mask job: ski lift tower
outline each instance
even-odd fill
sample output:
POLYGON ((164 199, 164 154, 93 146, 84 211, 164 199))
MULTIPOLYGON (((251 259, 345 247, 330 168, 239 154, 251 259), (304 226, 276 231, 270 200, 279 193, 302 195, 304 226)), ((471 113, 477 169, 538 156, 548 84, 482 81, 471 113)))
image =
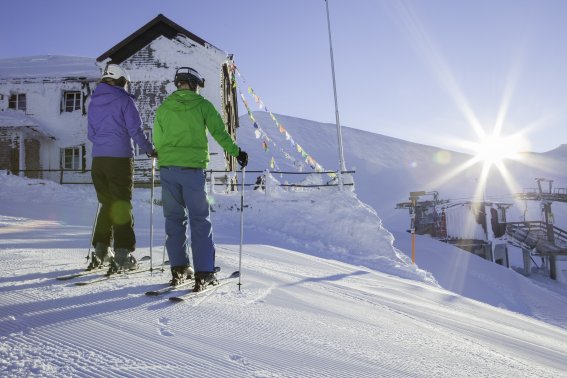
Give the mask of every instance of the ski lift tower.
POLYGON ((410 230, 412 241, 412 263, 415 263, 415 239, 416 231, 418 227, 419 223, 419 219, 417 217, 418 207, 423 207, 424 203, 419 201, 420 197, 428 195, 434 196, 433 197, 432 205, 434 206, 439 203, 438 192, 436 191, 429 192, 423 191, 414 191, 410 193, 409 202, 398 203, 396 207, 398 209, 409 209, 410 219, 410 230))
POLYGON ((567 231, 564 230, 554 225, 554 216, 551 207, 553 202, 558 202, 567 203, 567 189, 563 188, 553 189, 553 180, 549 180, 544 178, 535 178, 538 186, 537 191, 523 193, 516 195, 519 199, 540 201, 541 207, 544 217, 544 221, 536 222, 522 222, 508 223, 507 232, 512 239, 521 244, 524 255, 524 270, 526 275, 530 274, 531 266, 530 260, 532 254, 541 257, 546 269, 549 271, 550 278, 567 283, 567 247, 567 231), (547 189, 543 184, 547 183, 547 189))

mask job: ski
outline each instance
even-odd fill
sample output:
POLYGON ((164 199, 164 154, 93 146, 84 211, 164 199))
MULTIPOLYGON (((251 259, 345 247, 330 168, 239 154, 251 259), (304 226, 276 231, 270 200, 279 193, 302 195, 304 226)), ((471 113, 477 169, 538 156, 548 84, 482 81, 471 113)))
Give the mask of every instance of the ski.
POLYGON ((145 295, 150 296, 158 296, 172 291, 186 287, 190 285, 194 285, 194 280, 192 279, 184 282, 178 285, 174 286, 169 285, 169 286, 159 289, 145 292, 145 295))
POLYGON ((97 277, 87 281, 75 282, 75 286, 84 286, 93 284, 106 281, 113 278, 127 276, 145 272, 151 272, 160 268, 154 268, 147 267, 143 268, 139 268, 134 270, 122 271, 114 273, 105 273, 103 276, 97 277))
POLYGON ((190 299, 194 297, 197 297, 217 289, 231 282, 231 280, 240 276, 240 271, 235 271, 229 276, 218 279, 218 284, 212 285, 207 286, 204 290, 197 292, 190 292, 180 295, 172 297, 169 297, 169 300, 173 302, 182 302, 190 299))
MULTIPOLYGON (((104 267, 91 270, 82 270, 76 273, 56 277, 56 280, 68 280, 81 277, 99 273, 102 273, 109 269, 109 265, 105 265, 104 267)), ((148 256, 144 256, 138 261, 140 262, 149 260, 151 258, 148 256)))
POLYGON ((110 267, 106 266, 103 268, 99 268, 91 270, 85 270, 75 273, 67 275, 61 276, 56 277, 56 280, 69 280, 75 278, 86 276, 103 272, 110 267))

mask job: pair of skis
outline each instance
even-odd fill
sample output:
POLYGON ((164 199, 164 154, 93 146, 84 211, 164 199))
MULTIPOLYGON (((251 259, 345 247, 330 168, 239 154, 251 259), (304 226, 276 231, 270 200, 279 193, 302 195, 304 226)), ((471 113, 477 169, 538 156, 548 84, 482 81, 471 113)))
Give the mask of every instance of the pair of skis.
MULTIPOLYGON (((204 289, 200 291, 196 292, 191 291, 178 295, 167 298, 173 302, 182 302, 189 299, 200 296, 217 289, 229 283, 234 279, 240 277, 240 271, 236 271, 228 276, 219 278, 217 281, 217 284, 210 284, 204 289)), ((145 292, 146 296, 158 296, 175 291, 186 289, 192 289, 195 282, 194 280, 189 280, 175 286, 169 286, 159 289, 145 292)))
MULTIPOLYGON (((81 271, 67 275, 59 276, 55 279, 65 281, 72 279, 87 276, 96 275, 98 276, 90 280, 85 281, 75 282, 75 285, 79 286, 83 286, 99 282, 105 281, 113 277, 116 277, 124 275, 136 274, 144 272, 149 272, 153 270, 151 266, 148 267, 145 262, 151 259, 147 256, 143 256, 139 261, 138 269, 122 271, 113 273, 108 273, 108 266, 91 270, 87 270, 81 271)), ((170 262, 165 262, 166 265, 170 262)))
POLYGON ((76 282, 75 285, 80 286, 84 286, 106 281, 112 278, 137 274, 147 272, 151 272, 153 269, 150 267, 138 267, 137 269, 131 270, 121 271, 113 273, 106 273, 101 276, 97 276, 97 277, 87 281, 76 282))
MULTIPOLYGON (((184 282, 177 285, 170 285, 161 289, 154 290, 146 292, 145 294, 149 296, 158 296, 169 292, 177 289, 188 288, 190 284, 194 286, 195 280, 192 278, 184 282)), ((216 267, 215 266, 214 271, 216 273, 220 272, 221 268, 220 267, 216 267)))

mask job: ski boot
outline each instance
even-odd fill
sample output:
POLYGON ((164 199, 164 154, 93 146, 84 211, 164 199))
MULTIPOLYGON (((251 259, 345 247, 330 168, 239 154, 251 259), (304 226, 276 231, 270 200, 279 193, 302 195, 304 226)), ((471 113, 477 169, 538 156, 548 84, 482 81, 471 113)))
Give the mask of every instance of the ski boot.
POLYGON ((109 269, 107 274, 113 274, 121 271, 134 270, 138 268, 137 261, 128 249, 122 248, 117 248, 115 251, 115 255, 110 265, 110 269, 109 269))
POLYGON ((209 286, 210 285, 216 285, 218 284, 218 280, 216 276, 215 272, 196 272, 195 275, 195 286, 193 290, 193 292, 198 292, 203 290, 209 286))
POLYGON ((169 282, 171 286, 175 286, 179 285, 183 283, 187 280, 191 280, 193 278, 194 272, 193 268, 190 266, 177 266, 171 268, 172 278, 173 279, 169 282))
POLYGON ((103 243, 97 242, 95 247, 95 251, 92 252, 91 261, 86 270, 88 271, 101 268, 106 264, 110 263, 114 257, 114 254, 108 245, 103 243))

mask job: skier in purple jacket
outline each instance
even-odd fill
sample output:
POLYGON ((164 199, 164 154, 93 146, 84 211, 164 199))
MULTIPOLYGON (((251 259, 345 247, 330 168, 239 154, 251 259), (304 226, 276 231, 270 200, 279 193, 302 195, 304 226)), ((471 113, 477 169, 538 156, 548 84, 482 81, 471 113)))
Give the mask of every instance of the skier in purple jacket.
POLYGON ((100 83, 94 91, 88 110, 88 138, 92 143, 92 161, 91 174, 100 206, 92 241, 95 250, 92 255, 92 260, 87 270, 101 267, 104 262, 110 262, 110 273, 122 270, 128 270, 137 268, 137 263, 132 253, 135 249, 134 223, 131 203, 133 187, 134 150, 132 139, 149 157, 156 157, 155 150, 143 132, 141 119, 133 98, 126 90, 130 79, 128 73, 116 64, 107 64, 100 83), (110 247, 113 239, 114 254, 110 247))

